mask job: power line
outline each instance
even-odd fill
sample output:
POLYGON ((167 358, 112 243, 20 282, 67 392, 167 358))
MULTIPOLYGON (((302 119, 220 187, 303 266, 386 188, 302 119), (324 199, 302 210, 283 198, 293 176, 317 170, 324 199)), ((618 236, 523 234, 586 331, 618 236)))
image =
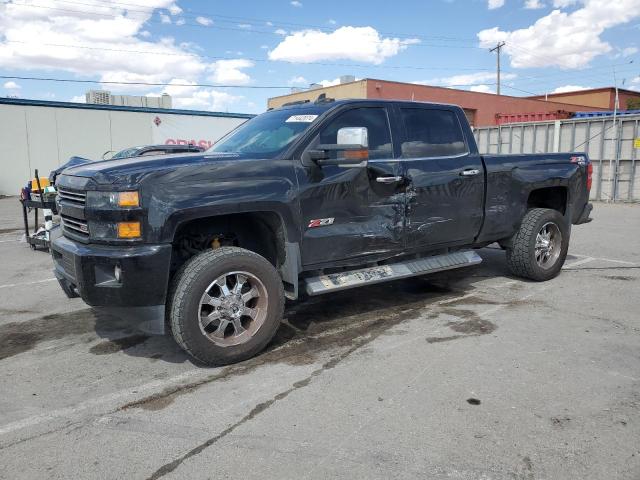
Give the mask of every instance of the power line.
MULTIPOLYGON (((260 85, 230 85, 216 84, 184 83, 138 82, 116 81, 89 80, 56 78, 52 77, 34 77, 18 76, 0 75, 0 79, 35 81, 46 81, 51 82, 74 83, 106 84, 125 85, 150 86, 156 87, 161 86, 191 87, 206 88, 217 88, 262 89, 288 89, 292 86, 260 85)), ((488 83, 483 83, 461 84, 456 84, 441 86, 442 88, 463 87, 469 87, 485 85, 495 85, 495 83, 488 83)))
MULTIPOLYGON (((218 21, 233 22, 241 22, 267 25, 272 26, 279 26, 311 28, 328 31, 332 31, 338 26, 330 27, 314 24, 287 22, 272 19, 251 17, 223 15, 211 12, 189 10, 187 13, 181 12, 173 16, 183 16, 193 17, 205 15, 216 18, 229 19, 218 21)), ((427 35, 419 33, 384 32, 380 30, 380 34, 411 37, 449 41, 477 43, 477 38, 465 38, 448 36, 432 35, 427 35)), ((73 4, 92 6, 100 6, 113 9, 118 8, 111 5, 131 6, 143 8, 139 12, 145 12, 153 11, 155 7, 149 7, 144 5, 126 2, 116 2, 112 1, 107 3, 99 2, 89 4, 70 0, 58 0, 59 2, 73 4)), ((165 10, 170 11, 167 7, 159 10, 165 10)), ((126 10, 131 10, 127 7, 126 10)))
POLYGON ((166 86, 187 87, 210 88, 233 88, 256 89, 288 89, 292 87, 288 86, 276 86, 254 85, 234 85, 186 83, 164 83, 142 82, 111 81, 93 80, 51 78, 0 75, 0 79, 26 80, 31 81, 45 81, 52 82, 75 83, 107 84, 124 85, 151 86, 166 86))
MULTIPOLYGON (((58 44, 52 43, 37 43, 15 40, 6 40, 5 43, 14 43, 26 45, 59 47, 64 48, 71 48, 87 50, 96 50, 110 52, 169 56, 204 58, 219 60, 237 60, 237 57, 232 57, 216 56, 186 52, 179 53, 144 50, 138 50, 120 49, 104 47, 95 47, 84 45, 58 44)), ((297 65, 303 64, 308 65, 333 66, 361 68, 396 69, 429 70, 450 70, 486 71, 486 68, 479 68, 433 67, 423 67, 411 65, 378 65, 324 62, 298 62, 283 60, 276 60, 247 57, 242 56, 243 59, 256 62, 279 62, 297 65)))
MULTIPOLYGON (((121 16, 110 14, 105 14, 97 12, 91 12, 40 5, 13 2, 7 5, 16 5, 28 8, 39 8, 86 15, 90 15, 105 18, 117 18, 121 16)), ((214 25, 204 25, 197 23, 190 23, 186 22, 180 27, 190 27, 234 31, 238 31, 246 33, 255 33, 269 35, 281 36, 281 34, 274 31, 268 31, 252 29, 226 27, 214 25)), ((407 46, 427 48, 452 48, 475 49, 482 49, 478 46, 464 45, 444 45, 436 44, 414 43, 410 44, 400 39, 402 46, 407 46)), ((165 23, 154 20, 151 18, 146 18, 143 23, 150 23, 160 25, 165 25, 165 23)), ((386 44, 386 41, 372 41, 368 43, 379 44, 386 44)), ((153 14, 153 11, 143 13, 144 16, 149 16, 153 14)), ((94 4, 84 4, 88 6, 97 6, 94 4)), ((139 16, 138 20, 143 20, 139 16)))

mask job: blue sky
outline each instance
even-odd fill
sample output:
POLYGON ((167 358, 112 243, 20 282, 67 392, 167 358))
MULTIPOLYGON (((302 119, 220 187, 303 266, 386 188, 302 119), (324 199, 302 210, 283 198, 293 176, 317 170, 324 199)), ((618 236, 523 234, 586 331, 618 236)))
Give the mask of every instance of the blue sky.
MULTIPOLYGON (((264 112, 267 98, 310 83, 330 84, 340 75, 351 74, 359 78, 375 78, 449 86, 486 92, 495 92, 495 56, 488 48, 504 40, 502 93, 517 96, 548 93, 559 90, 613 85, 614 68, 620 86, 640 90, 640 0, 475 0, 389 1, 282 0, 254 1, 132 0, 5 0, 0 3, 0 75, 165 84, 160 86, 105 84, 101 87, 118 93, 143 94, 171 93, 176 107, 209 110, 248 112, 264 112)), ((101 85, 1 79, 0 96, 82 101, 85 91, 101 85)))

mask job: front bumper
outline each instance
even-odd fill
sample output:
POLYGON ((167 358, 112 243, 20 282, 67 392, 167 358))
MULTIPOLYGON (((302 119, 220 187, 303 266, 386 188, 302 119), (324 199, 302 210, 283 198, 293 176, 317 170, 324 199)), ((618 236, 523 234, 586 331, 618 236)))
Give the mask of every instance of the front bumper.
POLYGON ((54 262, 54 273, 66 294, 71 297, 79 296, 88 304, 94 306, 143 306, 160 305, 165 303, 169 276, 172 249, 170 244, 129 246, 109 246, 85 244, 73 241, 65 237, 59 237, 52 242, 51 249, 54 262), (117 266, 120 271, 119 281, 114 274, 117 266))

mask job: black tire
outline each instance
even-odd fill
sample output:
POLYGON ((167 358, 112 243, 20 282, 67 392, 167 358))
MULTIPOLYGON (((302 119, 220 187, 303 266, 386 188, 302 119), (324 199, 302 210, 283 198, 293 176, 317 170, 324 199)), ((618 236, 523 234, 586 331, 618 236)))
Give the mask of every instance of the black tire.
POLYGON ((566 258, 569 243, 570 229, 561 213, 553 209, 535 208, 527 211, 518 230, 506 250, 506 257, 509 270, 515 275, 537 281, 545 281, 553 278, 559 274, 566 258), (561 236, 557 256, 548 264, 541 266, 536 259, 536 236, 546 224, 555 225, 561 236))
POLYGON ((213 366, 230 364, 251 358, 263 350, 276 333, 283 315, 284 303, 284 294, 282 281, 275 268, 263 257, 251 251, 235 247, 224 247, 203 252, 189 259, 175 275, 169 293, 167 309, 167 315, 171 330, 176 341, 188 354, 201 363, 213 366), (221 346, 213 342, 201 329, 201 298, 214 281, 229 272, 245 272, 254 276, 261 282, 266 294, 265 306, 266 315, 255 333, 238 344, 221 346))

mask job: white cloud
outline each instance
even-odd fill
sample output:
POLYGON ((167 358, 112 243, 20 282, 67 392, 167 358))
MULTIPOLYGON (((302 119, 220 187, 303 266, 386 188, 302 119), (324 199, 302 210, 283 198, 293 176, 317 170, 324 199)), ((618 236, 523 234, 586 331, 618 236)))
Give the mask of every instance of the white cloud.
POLYGON ((305 63, 321 60, 331 60, 340 59, 366 62, 376 64, 380 64, 387 58, 394 56, 411 44, 418 43, 418 39, 383 38, 373 27, 356 27, 346 26, 329 33, 317 30, 305 30, 291 33, 269 53, 269 59, 274 60, 282 60, 294 62, 305 63))
POLYGON ((539 0, 526 0, 525 3, 524 8, 527 9, 532 9, 532 10, 536 9, 540 9, 545 7, 544 3, 539 0))
POLYGON ((181 26, 185 24, 186 22, 184 18, 180 18, 174 23, 178 26, 181 26))
POLYGON ((239 28, 247 30, 252 28, 252 25, 250 24, 242 23, 244 24, 239 24, 237 25, 239 28))
POLYGON ((4 83, 3 87, 7 90, 16 90, 21 89, 21 86, 15 82, 13 81, 8 81, 4 83))
POLYGON ((267 45, 262 45, 261 44, 260 49, 267 49, 270 47, 267 45))
POLYGON ((569 6, 575 5, 578 1, 579 0, 554 0, 553 3, 554 8, 565 8, 569 6))
MULTIPOLYGON (((475 73, 454 75, 448 77, 432 78, 434 79, 413 82, 418 84, 443 86, 452 87, 485 87, 489 84, 496 84, 496 74, 493 72, 477 72, 475 73)), ((501 81, 510 80, 515 79, 518 75, 511 73, 501 73, 501 81)))
POLYGON ((488 9, 492 10, 495 9, 500 8, 505 4, 505 0, 488 0, 488 9))
MULTIPOLYGON (((504 31, 497 27, 480 31, 478 35, 481 47, 490 48, 500 41, 506 41, 504 50, 510 57, 511 65, 516 68, 530 68, 556 66, 566 69, 586 67, 593 58, 612 51, 611 45, 600 38, 602 33, 611 28, 628 22, 640 15, 640 0, 580 0, 582 6, 570 13, 557 9, 539 19, 529 27, 511 31, 504 31)), ((574 2, 555 0, 558 7, 572 6, 574 2)))
MULTIPOLYGON (((338 77, 332 80, 322 80, 316 83, 322 86, 323 87, 327 87, 337 85, 341 83, 340 78, 341 77, 338 77)), ((355 81, 359 81, 361 79, 356 77, 355 81)))
MULTIPOLYGON (((73 11, 66 5, 59 4, 63 10, 29 8, 18 3, 0 2, 0 68, 8 70, 14 69, 68 72, 77 78, 89 78, 103 81, 155 83, 203 83, 197 80, 207 74, 226 74, 225 65, 212 65, 194 52, 195 45, 187 43, 178 44, 171 38, 155 38, 145 29, 147 22, 157 15, 181 14, 175 0, 138 0, 136 4, 135 15, 129 14, 123 3, 96 4, 74 4, 73 11), (92 48, 71 48, 54 45, 86 45, 92 48), (131 53, 137 51, 151 52, 143 54, 131 53)), ((211 89, 190 87, 176 95, 175 107, 223 110, 233 108, 242 97, 211 89)), ((107 90, 145 93, 150 86, 108 84, 104 86, 107 90)), ((39 4, 57 6, 57 0, 38 0, 39 4)), ((233 83, 249 81, 240 71, 233 83)), ((77 96, 71 100, 84 102, 84 96, 77 96)), ((159 94, 162 90, 158 89, 151 93, 159 94)))
POLYGON ((161 23, 166 24, 171 24, 172 22, 170 16, 162 13, 163 14, 160 14, 161 23))
POLYGON ((173 3, 174 4, 169 5, 168 9, 171 15, 175 15, 174 16, 179 14, 182 13, 183 10, 177 4, 173 3))
POLYGON ((332 80, 323 80, 317 83, 323 86, 323 87, 327 87, 336 85, 340 84, 340 79, 339 77, 332 80))
MULTIPOLYGON (((446 87, 460 89, 467 89, 471 91, 485 93, 495 93, 496 78, 496 74, 492 72, 474 72, 476 73, 453 75, 454 76, 436 78, 414 82, 412 83, 446 87)), ((505 81, 516 79, 516 74, 506 72, 501 74, 501 81, 504 85, 505 81)))
POLYGON ((74 96, 68 101, 75 103, 86 103, 86 97, 83 95, 76 95, 78 96, 74 96))
POLYGON ((338 22, 334 19, 330 19, 329 18, 328 23, 332 25, 336 25, 337 23, 338 22))
POLYGON ((573 85, 566 85, 564 86, 558 87, 553 90, 552 93, 561 93, 577 91, 586 90, 590 89, 592 87, 588 87, 573 85))
POLYGON ((275 30, 274 33, 279 35, 286 36, 288 32, 286 30, 279 28, 275 30))
POLYGON ((195 19, 198 24, 205 26, 209 26, 213 24, 213 20, 207 17, 201 16, 199 16, 195 19))
POLYGON ((636 47, 627 47, 623 49, 622 48, 621 54, 623 57, 627 57, 635 54, 638 53, 639 49, 636 47))
POLYGON ((301 76, 294 76, 288 81, 289 85, 307 85, 310 83, 305 77, 301 76))
POLYGON ((117 81, 122 80, 161 83, 176 77, 185 78, 195 78, 206 71, 208 63, 177 45, 171 38, 164 38, 154 41, 147 40, 151 35, 143 28, 157 9, 170 7, 174 2, 170 0, 146 0, 144 11, 137 6, 136 15, 128 16, 126 10, 109 3, 108 7, 74 4, 74 12, 28 8, 15 3, 0 3, 0 67, 6 69, 37 70, 60 70, 70 72, 79 76, 117 81), (86 45, 92 48, 73 48, 59 45, 86 45), (95 13, 110 14, 108 18, 96 18, 95 13), (132 51, 151 52, 143 55, 130 53, 132 51))
POLYGON ((248 68, 253 67, 254 63, 245 59, 232 59, 230 60, 219 60, 211 64, 210 67, 212 73, 210 77, 213 82, 222 84, 237 85, 241 85, 248 84, 251 80, 250 76, 241 70, 248 68))
POLYGON ((172 103, 174 108, 187 109, 193 109, 215 111, 227 111, 245 98, 210 88, 203 88, 192 85, 196 82, 191 82, 185 79, 175 79, 159 93, 149 92, 147 96, 157 96, 163 93, 169 94, 172 98, 172 103))
POLYGON ((296 0, 292 0, 290 3, 292 6, 297 7, 299 8, 303 6, 303 5, 300 1, 296 0))
POLYGON ((486 85, 477 85, 469 87, 469 90, 474 92, 495 94, 495 90, 493 90, 490 86, 486 85))

